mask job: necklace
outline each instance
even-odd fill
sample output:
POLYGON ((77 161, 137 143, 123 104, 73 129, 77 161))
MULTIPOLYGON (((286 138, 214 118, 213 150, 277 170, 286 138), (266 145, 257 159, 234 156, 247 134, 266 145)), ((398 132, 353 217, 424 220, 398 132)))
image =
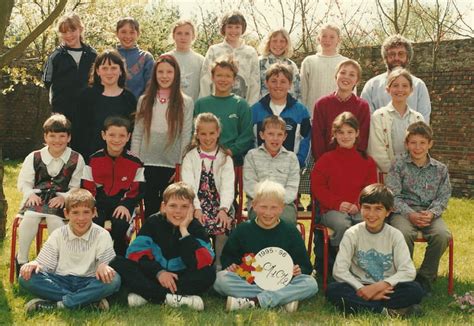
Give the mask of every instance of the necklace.
POLYGON ((156 96, 161 104, 165 104, 165 103, 169 102, 170 90, 168 89, 159 89, 156 96))

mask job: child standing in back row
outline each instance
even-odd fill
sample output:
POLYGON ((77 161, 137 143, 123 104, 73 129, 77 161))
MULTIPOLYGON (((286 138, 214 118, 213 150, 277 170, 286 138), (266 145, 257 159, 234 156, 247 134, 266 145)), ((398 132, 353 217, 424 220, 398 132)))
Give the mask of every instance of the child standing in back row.
POLYGON ((166 53, 175 57, 180 67, 181 75, 181 86, 183 93, 191 97, 195 101, 198 99, 200 87, 200 74, 204 58, 201 54, 197 53, 191 49, 191 45, 196 38, 196 30, 194 24, 189 20, 179 20, 174 23, 171 34, 175 44, 175 48, 171 51, 166 53))
POLYGON ((158 211, 163 197, 163 190, 174 180, 175 164, 180 163, 191 138, 193 111, 193 102, 191 98, 183 94, 180 88, 180 71, 179 66, 175 58, 169 55, 162 55, 157 60, 153 69, 152 77, 144 94, 139 100, 134 132, 132 136, 131 150, 138 155, 145 165, 145 177, 146 183, 144 200, 145 204, 145 218, 158 211))
POLYGON ((219 119, 211 113, 202 113, 196 116, 193 140, 191 148, 184 158, 181 172, 182 180, 192 187, 197 195, 194 200, 194 216, 205 228, 209 235, 214 238, 216 257, 216 270, 221 270, 220 256, 227 237, 226 233, 231 229, 234 213, 233 207, 234 193, 234 169, 232 160, 218 143, 221 129, 219 119))
POLYGON ((83 35, 84 27, 78 15, 74 13, 69 13, 60 18, 57 27, 61 43, 47 59, 43 72, 42 81, 49 91, 52 112, 63 113, 72 124, 74 130, 72 139, 73 143, 72 147, 76 150, 76 117, 80 95, 83 90, 87 88, 88 82, 89 72, 97 56, 96 50, 84 43, 83 35))
POLYGON ((140 27, 138 21, 131 17, 127 17, 119 20, 116 25, 116 35, 120 42, 120 44, 117 49, 121 56, 125 59, 127 70, 126 88, 138 99, 143 93, 147 83, 150 79, 152 72, 154 62, 153 57, 149 52, 140 49, 137 44, 137 41, 140 35, 140 27))
POLYGON ((218 58, 224 56, 233 56, 238 65, 238 74, 235 76, 232 91, 233 93, 242 97, 251 105, 258 101, 260 92, 260 72, 257 52, 253 47, 246 45, 244 41, 241 37, 246 30, 247 24, 245 19, 240 12, 230 12, 222 18, 220 33, 224 36, 224 42, 210 46, 206 54, 202 68, 201 75, 200 97, 204 97, 212 94, 215 90, 215 84, 212 83, 212 78, 211 67, 218 58))
POLYGON ((334 79, 334 75, 336 67, 339 63, 347 58, 338 53, 338 47, 341 41, 341 33, 339 27, 332 24, 325 24, 320 30, 317 39, 319 43, 320 51, 314 55, 307 56, 303 61, 301 67, 301 80, 302 102, 309 110, 312 118, 315 102, 322 96, 327 95, 336 90, 336 83, 334 79))
POLYGON ((263 97, 269 93, 266 82, 267 80, 267 71, 273 64, 278 63, 287 65, 292 75, 292 79, 291 88, 289 92, 293 97, 299 100, 301 96, 299 71, 297 65, 289 58, 293 55, 293 50, 290 37, 287 31, 283 28, 274 31, 269 34, 264 43, 261 56, 259 57, 260 75, 260 97, 263 97))

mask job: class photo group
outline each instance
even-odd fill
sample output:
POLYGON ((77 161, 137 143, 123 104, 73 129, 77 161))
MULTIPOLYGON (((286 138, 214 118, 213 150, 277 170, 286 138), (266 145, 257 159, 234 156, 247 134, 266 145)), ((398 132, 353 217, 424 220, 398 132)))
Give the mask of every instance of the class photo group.
MULTIPOLYGON (((168 28, 175 48, 156 57, 139 48, 140 23, 130 16, 116 22, 117 47, 99 53, 83 38, 85 27, 74 11, 59 18, 56 29, 61 43, 48 57, 41 77, 49 92, 52 114, 43 123, 44 147, 29 154, 23 161, 16 185, 23 196, 19 210, 18 247, 13 263, 19 286, 35 297, 25 304, 26 312, 90 308, 106 311, 115 303, 109 298, 123 291, 130 308, 153 303, 204 311, 207 293, 222 297, 222 308, 227 310, 279 308, 291 314, 323 288, 326 300, 344 314, 373 313, 398 318, 423 315, 423 298, 437 295, 432 287, 437 278, 440 259, 453 237, 442 217, 452 193, 447 166, 430 155, 434 134, 430 124, 431 102, 425 82, 410 73, 409 67, 414 55, 411 41, 399 34, 387 37, 380 48, 386 71, 369 79, 362 90, 357 88, 362 76, 361 64, 340 54, 341 30, 336 24, 322 24, 314 41, 318 46, 318 53, 306 56, 299 67, 290 58, 294 54, 289 33, 281 27, 268 34, 258 50, 244 43, 247 21, 239 11, 231 11, 220 17, 221 42, 210 46, 204 57, 192 50, 197 28, 191 20, 178 20, 168 28), (298 227, 298 217, 305 210, 301 197, 311 198, 307 210, 312 212, 312 224, 322 225, 329 235, 329 282, 321 281, 322 268, 311 261, 312 250, 305 245, 305 231, 298 227), (41 225, 47 224, 48 236, 34 260, 29 251, 41 225), (422 237, 427 244, 422 263, 417 270, 412 260, 415 242, 422 237)), ((315 253, 322 246, 320 237, 315 237, 315 253)))

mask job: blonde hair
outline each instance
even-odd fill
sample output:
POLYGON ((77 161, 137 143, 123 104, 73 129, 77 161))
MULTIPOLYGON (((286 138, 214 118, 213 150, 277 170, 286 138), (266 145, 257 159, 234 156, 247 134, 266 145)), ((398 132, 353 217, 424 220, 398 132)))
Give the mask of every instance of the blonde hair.
MULTIPOLYGON (((318 51, 322 51, 322 49, 320 43, 320 38, 324 30, 331 30, 335 32, 336 32, 337 35, 340 41, 341 38, 341 32, 340 27, 332 23, 324 23, 319 30, 317 37, 318 45, 318 51)), ((339 40, 336 50, 338 53, 339 49, 340 42, 339 40)))
POLYGON ((258 201, 267 199, 276 201, 283 206, 285 203, 285 190, 283 186, 279 183, 267 179, 255 185, 255 195, 252 201, 253 203, 257 203, 258 201))
POLYGON ((388 74, 387 79, 387 90, 397 78, 401 76, 407 79, 409 83, 411 88, 413 88, 413 81, 412 76, 408 70, 404 68, 398 67, 396 67, 388 74))
POLYGON ((267 56, 271 54, 270 47, 271 39, 276 36, 280 35, 287 40, 287 46, 283 54, 283 57, 288 58, 292 56, 293 54, 293 50, 290 36, 288 32, 283 28, 282 28, 271 31, 264 40, 261 47, 261 51, 263 56, 267 56))
POLYGON ((166 204, 171 198, 175 198, 187 200, 191 202, 192 203, 195 197, 195 193, 193 189, 187 184, 184 182, 180 181, 169 185, 165 190, 163 193, 163 202, 166 204))
POLYGON ((194 24, 191 20, 187 19, 180 19, 173 23, 170 33, 170 38, 173 39, 174 34, 177 28, 187 25, 191 26, 192 31, 193 35, 193 42, 197 37, 197 32, 194 24))
POLYGON ((66 197, 65 202, 65 209, 68 213, 72 208, 81 207, 79 206, 87 207, 93 209, 95 206, 95 200, 93 196, 88 190, 80 188, 76 188, 71 190, 66 197))
POLYGON ((69 30, 75 31, 79 29, 80 30, 81 30, 80 40, 83 41, 83 36, 82 34, 84 30, 84 26, 80 18, 76 13, 72 12, 69 13, 61 16, 57 24, 57 31, 60 33, 65 33, 69 30))

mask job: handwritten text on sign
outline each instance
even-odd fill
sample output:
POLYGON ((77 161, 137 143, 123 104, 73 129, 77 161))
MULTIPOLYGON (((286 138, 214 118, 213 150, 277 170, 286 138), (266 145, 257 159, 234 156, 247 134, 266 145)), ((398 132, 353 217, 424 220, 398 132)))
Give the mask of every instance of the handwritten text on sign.
POLYGON ((293 261, 290 255, 284 249, 277 247, 267 247, 258 252, 255 257, 256 261, 255 266, 261 265, 262 270, 258 272, 253 270, 252 274, 255 278, 255 283, 261 288, 265 290, 277 290, 286 286, 291 281, 293 274, 293 261))

